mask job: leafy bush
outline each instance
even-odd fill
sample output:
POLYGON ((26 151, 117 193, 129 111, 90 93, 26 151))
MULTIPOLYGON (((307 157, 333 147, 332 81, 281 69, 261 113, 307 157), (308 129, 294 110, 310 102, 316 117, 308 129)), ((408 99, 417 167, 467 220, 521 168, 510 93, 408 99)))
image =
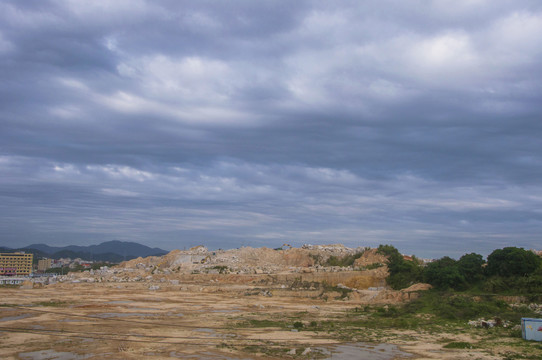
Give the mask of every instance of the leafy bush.
POLYGON ((515 314, 517 310, 510 307, 503 301, 498 299, 494 296, 484 296, 484 297, 459 294, 434 290, 423 292, 419 298, 405 305, 403 309, 403 313, 412 314, 427 313, 435 315, 440 318, 448 320, 471 320, 483 317, 499 317, 503 319, 515 318, 515 314))
POLYGON ((366 266, 365 267, 366 270, 370 270, 379 268, 384 266, 384 264, 380 263, 371 263, 373 264, 369 264, 366 266))
POLYGON ((474 345, 470 343, 466 342, 451 342, 443 346, 443 348, 452 349, 473 349, 474 347, 474 345))
POLYGON ((364 251, 363 251, 352 254, 346 255, 342 257, 333 256, 333 255, 328 258, 325 263, 326 266, 335 266, 346 267, 351 266, 354 264, 355 260, 359 258, 363 255, 364 251))
POLYGON ((485 281, 481 287, 483 291, 494 293, 517 295, 523 295, 528 297, 532 301, 542 301, 542 276, 538 275, 532 275, 530 276, 510 276, 506 277, 500 276, 492 276, 485 281))
POLYGON ((216 270, 220 273, 218 274, 225 274, 229 273, 230 270, 229 270, 228 266, 221 265, 217 265, 211 268, 212 269, 216 270))
POLYGON ((400 255, 400 254, 396 248, 394 246, 390 245, 379 245, 377 252, 385 256, 389 256, 388 257, 400 255))
POLYGON ((322 255, 320 254, 309 254, 309 256, 312 260, 313 258, 314 265, 322 265, 322 255))
POLYGON ((322 283, 314 281, 311 282, 303 280, 302 277, 296 277, 292 282, 290 286, 290 288, 294 289, 298 288, 305 289, 309 289, 313 288, 314 289, 318 289, 322 287, 322 283))
POLYGON ((388 265, 389 275, 386 280, 389 286, 390 286, 394 289, 402 289, 422 280, 422 269, 421 264, 414 256, 413 261, 408 261, 404 259, 403 255, 401 255, 397 249, 391 245, 379 245, 377 252, 388 257, 388 265))
POLYGON ((298 321, 297 321, 293 323, 293 326, 294 328, 299 330, 303 328, 304 326, 304 324, 302 322, 298 321))
POLYGON ((333 286, 324 281, 322 285, 323 290, 322 295, 326 293, 327 292, 337 292, 341 294, 335 299, 345 299, 353 290, 343 287, 333 286))

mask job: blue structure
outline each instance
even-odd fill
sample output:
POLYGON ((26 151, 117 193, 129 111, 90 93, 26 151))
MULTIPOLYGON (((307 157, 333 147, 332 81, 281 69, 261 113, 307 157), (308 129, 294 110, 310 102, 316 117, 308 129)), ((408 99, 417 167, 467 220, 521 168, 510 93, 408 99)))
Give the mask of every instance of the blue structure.
POLYGON ((542 341, 542 319, 528 318, 522 318, 521 321, 522 337, 526 340, 542 341))

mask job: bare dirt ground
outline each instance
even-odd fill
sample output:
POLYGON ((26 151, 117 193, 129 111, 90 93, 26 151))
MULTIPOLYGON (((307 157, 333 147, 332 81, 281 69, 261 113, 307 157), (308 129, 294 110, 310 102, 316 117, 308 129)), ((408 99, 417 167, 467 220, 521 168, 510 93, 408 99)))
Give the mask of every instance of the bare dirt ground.
POLYGON ((214 359, 225 360, 248 359, 404 359, 526 359, 535 352, 518 350, 519 340, 504 339, 483 329, 458 328, 442 326, 412 330, 398 329, 386 326, 384 317, 378 324, 363 321, 370 318, 368 307, 385 306, 412 300, 429 287, 420 283, 402 291, 392 291, 385 287, 386 266, 381 266, 386 260, 373 249, 364 249, 364 255, 357 259, 353 267, 340 269, 324 265, 326 258, 351 254, 357 251, 336 245, 326 247, 280 250, 243 248, 231 251, 211 252, 199 247, 184 251, 175 250, 166 256, 132 260, 112 269, 73 274, 52 281, 27 283, 20 288, 0 288, 0 359, 45 360, 112 359, 214 359), (459 348, 444 348, 449 343, 468 344, 459 348))
MULTIPOLYGON (((221 286, 200 284, 167 285, 158 290, 148 290, 148 284, 135 283, 117 284, 93 284, 72 283, 51 285, 36 289, 0 289, 0 328, 1 334, 0 359, 160 359, 183 358, 206 359, 321 358, 341 340, 333 333, 296 329, 293 325, 301 313, 303 321, 323 321, 345 316, 345 310, 356 306, 352 301, 313 299, 297 294, 291 297, 285 290, 271 295, 260 295, 258 286, 229 284, 221 286), (291 322, 292 326, 277 327, 273 321, 291 322), (312 348, 305 355, 301 355, 307 348, 312 348)), ((462 349, 450 350, 443 348, 442 338, 452 341, 471 341, 470 335, 456 334, 434 334, 417 331, 391 331, 390 335, 379 338, 383 342, 399 345, 403 352, 381 351, 380 358, 437 359, 502 359, 483 350, 462 349)), ((375 341, 369 330, 367 338, 359 337, 356 342, 375 341)))

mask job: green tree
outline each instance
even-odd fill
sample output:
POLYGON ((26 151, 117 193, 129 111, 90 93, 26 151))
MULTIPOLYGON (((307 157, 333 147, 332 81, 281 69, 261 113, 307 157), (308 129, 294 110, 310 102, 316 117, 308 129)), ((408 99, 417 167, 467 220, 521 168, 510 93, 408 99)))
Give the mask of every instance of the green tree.
POLYGON ((485 262, 481 254, 471 253, 462 256, 457 263, 457 265, 459 272, 469 284, 473 284, 481 281, 484 277, 484 267, 485 262))
POLYGON ((504 247, 506 248, 494 250, 488 257, 487 266, 487 274, 491 276, 496 275, 505 277, 510 276, 526 276, 533 273, 539 269, 541 265, 541 261, 540 257, 533 253, 522 248, 512 247, 504 247))
POLYGON ((427 265, 424 270, 424 280, 439 289, 446 289, 451 288, 459 290, 466 287, 465 277, 461 273, 457 261, 447 256, 446 256, 427 265))
POLYGON ((422 280, 422 268, 419 260, 414 257, 412 261, 405 260, 403 256, 396 248, 391 245, 380 245, 378 248, 378 253, 385 255, 388 259, 388 267, 389 275, 386 280, 388 284, 394 289, 399 289, 407 287, 422 280))

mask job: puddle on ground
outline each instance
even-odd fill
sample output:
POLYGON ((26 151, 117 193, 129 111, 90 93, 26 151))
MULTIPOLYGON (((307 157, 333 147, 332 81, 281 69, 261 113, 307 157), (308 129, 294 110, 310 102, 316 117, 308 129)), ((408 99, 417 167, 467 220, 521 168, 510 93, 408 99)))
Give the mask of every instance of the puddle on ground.
POLYGON ((20 353, 17 355, 21 358, 25 360, 80 360, 88 358, 94 356, 94 354, 90 354, 80 355, 75 353, 67 352, 57 352, 52 349, 44 350, 32 352, 20 353))
POLYGON ((328 357, 325 359, 342 360, 352 359, 367 360, 387 360, 407 358, 411 357, 413 355, 400 350, 396 345, 388 344, 353 343, 351 344, 342 344, 327 348, 317 348, 321 351, 328 357))
POLYGON ((12 316, 4 317, 0 318, 0 322, 9 321, 19 320, 22 319, 27 318, 33 316, 33 314, 24 314, 16 316, 12 316))

